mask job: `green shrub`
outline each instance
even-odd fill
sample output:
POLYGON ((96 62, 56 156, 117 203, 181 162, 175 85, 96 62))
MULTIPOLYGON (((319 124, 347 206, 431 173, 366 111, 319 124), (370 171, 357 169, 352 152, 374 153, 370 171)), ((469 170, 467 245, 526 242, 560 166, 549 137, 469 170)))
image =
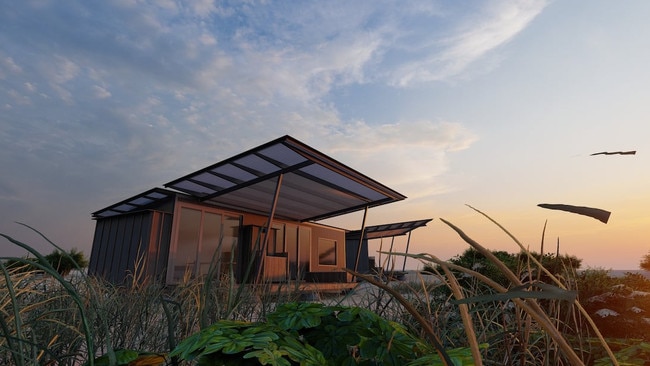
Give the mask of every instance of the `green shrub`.
MULTIPOLYGON (((201 365, 373 365, 415 365, 434 364, 442 362, 433 348, 423 340, 411 334, 401 325, 385 320, 369 310, 356 307, 328 306, 315 303, 289 303, 278 306, 274 312, 268 315, 266 322, 239 322, 222 320, 183 340, 170 355, 189 361, 195 360, 201 365)), ((473 365, 470 350, 459 349, 452 352, 459 365, 473 365)))
MULTIPOLYGON (((74 248, 67 252, 57 249, 56 249, 51 253, 43 257, 55 271, 61 275, 65 276, 75 269, 80 269, 88 267, 88 261, 85 257, 84 253, 74 248)), ((31 257, 24 257, 22 258, 11 258, 6 260, 4 264, 8 269, 15 269, 22 272, 35 271, 40 270, 37 265, 39 259, 31 257)))

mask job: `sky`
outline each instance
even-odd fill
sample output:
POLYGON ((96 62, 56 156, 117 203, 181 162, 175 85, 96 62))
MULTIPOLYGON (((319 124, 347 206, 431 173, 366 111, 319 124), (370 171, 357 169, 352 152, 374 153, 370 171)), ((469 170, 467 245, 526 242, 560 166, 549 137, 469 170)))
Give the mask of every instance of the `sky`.
MULTIPOLYGON (((28 0, 4 2, 0 10, 0 231, 47 253, 53 249, 41 237, 18 222, 31 226, 65 249, 76 248, 89 255, 95 224, 90 213, 287 134, 406 195, 406 200, 368 210, 367 225, 431 218, 435 220, 412 233, 409 252, 433 254, 442 259, 451 259, 469 246, 439 218, 447 220, 489 249, 516 252, 520 249, 507 234, 471 206, 494 219, 531 250, 568 254, 583 259, 583 268, 638 269, 641 257, 650 251, 650 39, 650 1, 608 1, 316 1, 28 0), (607 224, 589 217, 537 207, 542 202, 594 207, 613 212, 607 224), (636 155, 589 155, 594 152, 637 150, 636 155)), ((352 230, 361 228, 362 213, 358 212, 325 222, 352 230)), ((24 251, 3 239, 0 248, 3 255, 24 255, 24 251)), ((394 250, 404 250, 405 238, 398 238, 394 250)), ((371 255, 377 251, 382 242, 371 244, 371 255)), ((422 266, 409 260, 408 268, 422 266)))

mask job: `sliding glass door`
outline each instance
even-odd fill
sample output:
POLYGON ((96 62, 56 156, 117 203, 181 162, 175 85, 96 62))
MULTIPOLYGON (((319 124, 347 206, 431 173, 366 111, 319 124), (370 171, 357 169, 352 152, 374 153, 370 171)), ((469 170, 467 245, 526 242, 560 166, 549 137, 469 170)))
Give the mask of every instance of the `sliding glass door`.
POLYGON ((167 278, 167 283, 177 283, 185 279, 205 275, 211 271, 219 276, 231 273, 230 268, 237 265, 237 246, 239 239, 240 217, 236 215, 230 215, 203 207, 183 206, 176 212, 178 214, 175 239, 171 247, 167 278))

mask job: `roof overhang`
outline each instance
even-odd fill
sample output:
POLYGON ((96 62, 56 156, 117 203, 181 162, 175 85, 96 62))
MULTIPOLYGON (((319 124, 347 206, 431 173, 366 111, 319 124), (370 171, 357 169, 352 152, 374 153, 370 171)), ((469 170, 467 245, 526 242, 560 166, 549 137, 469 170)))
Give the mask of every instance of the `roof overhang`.
POLYGON ((99 219, 143 210, 182 192, 192 198, 204 203, 238 211, 268 215, 274 198, 279 178, 282 176, 274 217, 298 221, 314 221, 341 215, 366 208, 403 200, 405 196, 289 136, 285 136, 165 184, 168 189, 155 188, 92 213, 93 218, 99 219))
POLYGON ((282 178, 274 217, 299 221, 310 221, 323 219, 405 199, 405 196, 289 136, 285 136, 165 184, 165 187, 185 193, 206 203, 226 208, 247 212, 268 215, 276 190, 278 179, 282 174, 282 178))
POLYGON ((92 213, 92 217, 95 219, 100 219, 144 210, 152 206, 161 201, 166 200, 178 194, 177 192, 172 191, 159 188, 154 188, 147 191, 107 207, 101 210, 92 213))
MULTIPOLYGON (((369 240, 373 239, 386 238, 405 235, 415 229, 424 226, 433 219, 423 219, 419 220, 395 223, 370 226, 363 228, 364 238, 369 240)), ((349 231, 346 235, 346 239, 359 239, 361 235, 362 230, 357 230, 355 231, 349 231)))

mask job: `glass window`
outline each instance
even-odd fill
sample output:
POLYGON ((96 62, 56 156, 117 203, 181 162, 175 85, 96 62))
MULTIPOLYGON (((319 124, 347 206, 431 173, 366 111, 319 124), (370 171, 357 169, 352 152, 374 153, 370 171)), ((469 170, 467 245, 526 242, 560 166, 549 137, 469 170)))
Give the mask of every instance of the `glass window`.
POLYGON ((231 273, 231 268, 236 274, 237 270, 238 247, 240 228, 240 223, 241 221, 239 216, 235 216, 223 215, 223 243, 221 248, 222 254, 222 266, 221 271, 222 275, 231 273))
POLYGON ((179 213, 176 241, 174 252, 170 254, 170 266, 168 270, 168 281, 174 283, 180 282, 187 275, 192 276, 208 274, 213 264, 221 263, 221 268, 214 268, 216 274, 229 273, 231 266, 237 264, 237 245, 239 240, 240 222, 240 216, 226 215, 208 209, 197 207, 198 208, 181 207, 179 213))
POLYGON ((210 212, 204 212, 203 218, 201 243, 198 256, 199 266, 198 275, 205 275, 209 273, 211 263, 216 263, 219 258, 216 254, 218 249, 221 244, 221 216, 222 215, 210 212))
POLYGON ((319 238, 318 245, 318 257, 319 265, 336 265, 337 250, 336 249, 336 241, 331 239, 319 238))
POLYGON ((310 269, 311 243, 311 230, 309 227, 299 226, 299 230, 298 257, 298 273, 301 279, 310 269))
POLYGON ((183 207, 180 212, 180 217, 178 223, 178 234, 176 247, 171 268, 173 281, 181 281, 187 271, 189 275, 194 275, 199 242, 200 237, 201 211, 183 207))
POLYGON ((284 229, 283 225, 274 225, 271 230, 268 240, 267 249, 267 255, 280 255, 285 252, 284 229))

